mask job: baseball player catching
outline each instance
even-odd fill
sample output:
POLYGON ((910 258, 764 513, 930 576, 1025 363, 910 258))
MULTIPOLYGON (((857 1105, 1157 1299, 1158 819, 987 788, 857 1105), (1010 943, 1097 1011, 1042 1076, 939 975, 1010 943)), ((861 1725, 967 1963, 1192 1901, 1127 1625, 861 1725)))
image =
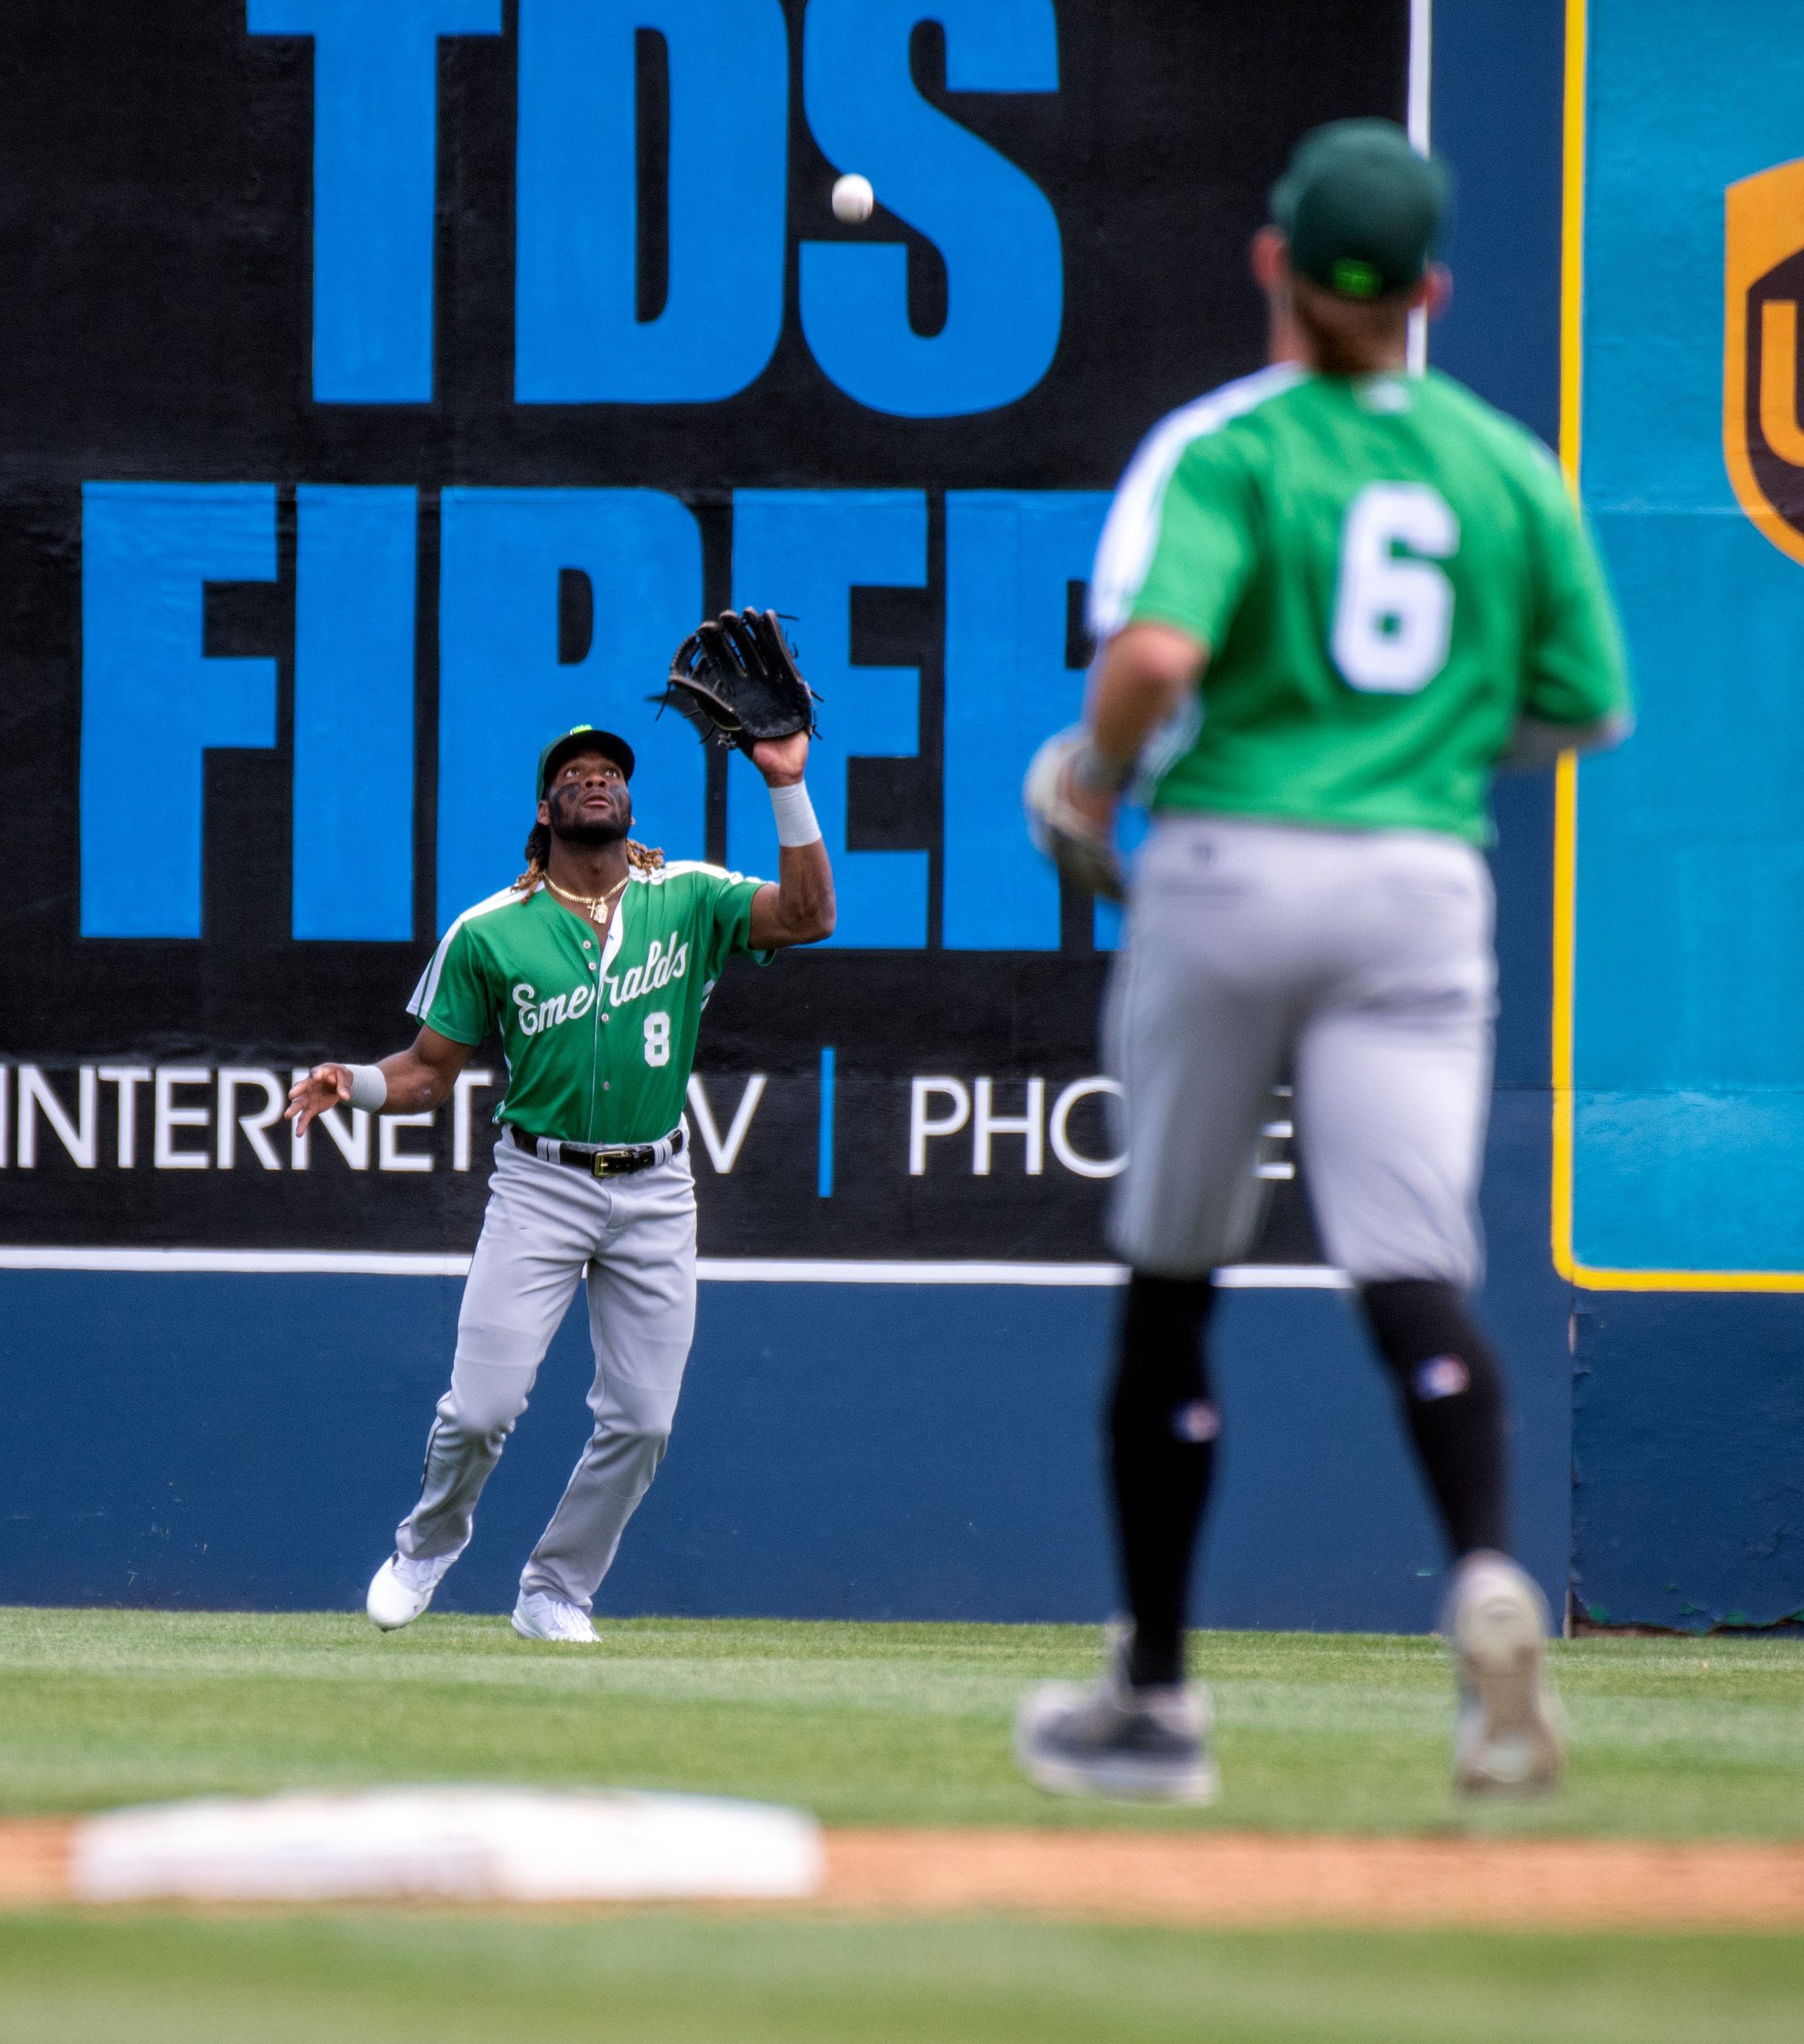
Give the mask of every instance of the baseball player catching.
POLYGON ((439 943, 409 1005, 422 1025, 412 1047, 374 1066, 320 1065, 293 1089, 289 1113, 298 1128, 341 1101, 374 1112, 416 1112, 443 1103, 475 1047, 498 1032, 509 1069, 487 1211, 463 1299, 451 1379, 428 1435, 420 1495, 367 1591, 368 1616, 386 1631, 420 1616, 471 1536, 473 1513, 578 1283, 585 1278, 594 1359, 593 1434, 524 1572, 512 1625, 523 1638, 593 1643, 592 1599, 665 1452, 692 1339, 695 1315, 696 1201, 682 1116, 703 1007, 728 956, 821 941, 835 927, 832 874, 802 777, 813 724, 811 701, 772 615, 727 613, 685 643, 671 672, 671 698, 711 736, 746 750, 770 786, 778 827, 780 881, 772 886, 700 863, 671 863, 631 841, 633 751, 622 738, 585 724, 556 737, 541 753, 534 782, 537 816, 520 878, 459 916, 439 943))
POLYGON ((1118 1628, 1101 1682, 1037 1690, 1022 1705, 1016 1748, 1029 1775, 1049 1789, 1207 1800, 1215 1791, 1206 1691, 1185 1683, 1184 1630, 1192 1566, 1220 1429, 1203 1349, 1214 1270, 1245 1254, 1259 1214, 1253 1158, 1272 1085, 1289 1076, 1306 1179, 1326 1254, 1351 1276, 1442 1523, 1454 1567, 1443 1622, 1460 1680, 1454 1780, 1464 1792, 1544 1790, 1557 1780, 1562 1744, 1543 1669, 1545 1602, 1507 1553, 1505 1387, 1496 1358, 1466 1304, 1482 1266, 1475 1209, 1489 1089, 1495 984, 1487 799, 1492 771, 1622 736, 1631 705, 1619 631, 1595 550, 1551 459, 1529 436, 1445 376, 1405 373, 1408 316, 1445 298, 1446 273, 1430 263, 1445 206, 1445 175, 1391 123, 1361 120, 1319 129, 1299 145, 1252 252, 1270 307, 1271 365, 1176 412, 1152 432, 1125 474, 1101 540, 1090 596, 1099 651, 1084 726, 1042 748, 1026 790, 1035 835, 1085 885, 1120 891, 1111 841, 1118 796, 1138 774, 1153 812, 1104 1016, 1130 1157, 1110 1218, 1113 1246, 1130 1267, 1107 1423, 1115 1521, 1130 1623, 1118 1628))

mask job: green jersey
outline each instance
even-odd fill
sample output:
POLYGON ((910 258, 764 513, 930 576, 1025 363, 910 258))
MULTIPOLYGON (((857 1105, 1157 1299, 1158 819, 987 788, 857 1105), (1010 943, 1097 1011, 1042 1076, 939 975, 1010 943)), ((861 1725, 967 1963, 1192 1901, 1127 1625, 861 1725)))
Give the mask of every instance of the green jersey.
POLYGON ((465 912, 444 935, 409 1005, 409 1012, 442 1035, 473 1046, 498 1030, 509 1074, 498 1116, 534 1136, 605 1144, 654 1142, 675 1128, 683 1112, 702 1009, 728 955, 748 951, 751 901, 762 882, 706 864, 682 861, 647 874, 633 870, 605 935, 544 889, 503 891, 465 912))
POLYGON ((1176 625, 1211 648, 1197 702, 1148 749, 1153 809, 1253 815, 1342 828, 1427 829, 1484 843, 1490 777, 1522 717, 1575 727, 1629 712, 1630 697, 1620 632, 1595 546, 1551 457, 1530 436, 1445 376, 1329 378, 1283 363, 1229 386, 1168 418, 1135 457, 1111 510, 1092 581, 1092 618, 1100 638, 1139 620, 1176 625))

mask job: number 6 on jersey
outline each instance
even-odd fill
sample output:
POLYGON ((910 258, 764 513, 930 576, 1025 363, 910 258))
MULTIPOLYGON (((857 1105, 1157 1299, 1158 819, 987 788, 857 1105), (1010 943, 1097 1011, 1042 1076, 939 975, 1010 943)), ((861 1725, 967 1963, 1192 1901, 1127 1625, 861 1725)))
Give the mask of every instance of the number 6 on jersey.
POLYGON ((1331 647, 1334 664, 1350 686, 1365 692, 1407 694, 1423 689, 1445 666, 1451 641, 1454 596, 1452 583, 1434 560, 1451 558, 1459 548, 1459 520, 1441 494, 1427 484, 1375 481, 1361 489, 1350 503, 1343 525, 1331 647))

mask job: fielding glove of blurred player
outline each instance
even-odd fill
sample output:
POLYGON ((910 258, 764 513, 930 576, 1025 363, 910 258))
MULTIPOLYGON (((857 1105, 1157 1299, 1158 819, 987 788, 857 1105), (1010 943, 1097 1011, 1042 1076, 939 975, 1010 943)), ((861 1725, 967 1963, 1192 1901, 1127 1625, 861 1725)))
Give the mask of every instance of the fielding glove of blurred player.
POLYGON ((1111 834, 1104 831, 1072 801, 1070 790, 1073 772, 1088 747, 1082 728, 1073 726, 1044 741, 1031 762, 1022 792, 1030 836, 1037 848, 1052 860, 1061 874, 1077 886, 1109 901, 1120 902, 1125 896, 1125 875, 1111 834))
POLYGON ((785 738, 803 730, 817 736, 813 693, 800 674, 774 611, 727 611, 685 639, 674 655, 662 701, 681 710, 707 740, 749 752, 760 741, 785 738))

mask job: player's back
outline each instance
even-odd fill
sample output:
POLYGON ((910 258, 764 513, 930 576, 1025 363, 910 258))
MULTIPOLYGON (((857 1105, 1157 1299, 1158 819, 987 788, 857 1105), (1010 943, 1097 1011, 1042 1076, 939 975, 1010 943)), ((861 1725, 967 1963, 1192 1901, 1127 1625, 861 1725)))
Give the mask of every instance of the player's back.
POLYGON ((1229 390, 1240 397, 1184 443, 1151 510, 1144 574, 1119 620, 1173 623, 1209 645, 1200 713, 1156 784, 1156 808, 1263 815, 1343 828, 1425 828, 1481 841, 1490 774, 1524 713, 1576 725, 1622 707, 1627 696, 1614 621, 1593 549, 1550 456, 1523 431, 1448 378, 1387 373, 1347 378, 1279 367, 1229 390))

